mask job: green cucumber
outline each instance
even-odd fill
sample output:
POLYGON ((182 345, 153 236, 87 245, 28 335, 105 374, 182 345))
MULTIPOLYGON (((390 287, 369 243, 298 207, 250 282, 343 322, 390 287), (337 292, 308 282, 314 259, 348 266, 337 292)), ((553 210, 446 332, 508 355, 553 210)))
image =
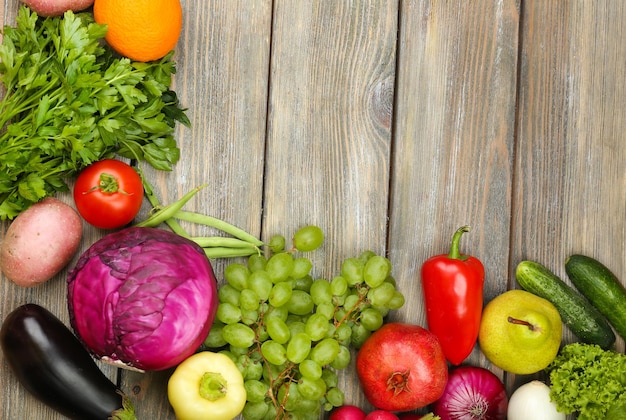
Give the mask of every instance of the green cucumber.
POLYGON ((557 309, 564 324, 582 341, 589 344, 596 344, 606 350, 614 344, 616 337, 611 327, 601 312, 597 309, 580 294, 547 268, 541 264, 533 261, 522 261, 517 266, 515 275, 518 282, 522 288, 551 302, 557 309))
POLYGON ((569 256, 565 263, 566 272, 573 284, 606 318, 620 336, 626 339, 626 290, 615 274, 610 271, 607 267, 592 257, 577 254, 569 256))

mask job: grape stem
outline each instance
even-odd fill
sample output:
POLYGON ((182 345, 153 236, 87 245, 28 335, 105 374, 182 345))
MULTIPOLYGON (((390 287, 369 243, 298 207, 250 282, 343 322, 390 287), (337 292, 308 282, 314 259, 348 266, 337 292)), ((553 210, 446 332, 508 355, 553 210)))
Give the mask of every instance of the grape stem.
POLYGON ((345 322, 351 319, 350 316, 356 311, 358 307, 365 299, 367 295, 367 293, 360 293, 360 290, 359 293, 359 298, 356 302, 345 314, 339 321, 335 320, 335 327, 339 327, 341 325, 345 322))

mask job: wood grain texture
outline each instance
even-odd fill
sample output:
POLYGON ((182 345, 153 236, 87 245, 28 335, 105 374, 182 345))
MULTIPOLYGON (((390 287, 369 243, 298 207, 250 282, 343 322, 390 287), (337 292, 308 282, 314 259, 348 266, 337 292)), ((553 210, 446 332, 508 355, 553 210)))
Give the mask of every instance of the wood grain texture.
MULTIPOLYGON (((320 252, 312 253, 315 277, 330 278, 338 273, 340 261, 368 249, 390 256, 399 289, 406 295, 407 305, 388 319, 426 325, 418 269, 428 256, 447 252, 453 230, 466 223, 473 227, 461 240, 462 251, 482 258, 486 269, 485 302, 515 285, 514 268, 523 258, 540 261, 566 280, 564 258, 575 252, 596 256, 626 283, 626 143, 622 138, 626 128, 626 50, 626 5, 622 0, 554 2, 523 0, 483 0, 475 2, 332 0, 228 0, 218 1, 184 0, 184 30, 176 49, 177 70, 173 85, 191 120, 191 128, 179 126, 176 133, 182 158, 170 174, 143 167, 162 202, 171 202, 198 185, 209 184, 185 207, 229 221, 266 240, 273 234, 291 235, 300 225, 317 224, 325 230, 326 241, 320 252)), ((139 419, 174 420, 165 390, 170 371, 142 374, 114 370, 100 364, 111 378, 117 379, 136 403, 139 419)), ((25 301, 43 304, 67 322, 65 271, 36 289, 20 289, 2 277, 0 284, 0 318, 25 301)), ((0 418, 62 419, 20 388, 0 354, 0 418)), ((369 409, 352 366, 339 374, 346 401, 369 409)), ((467 362, 488 367, 502 377, 511 391, 529 377, 508 375, 488 363, 477 347, 467 362)), ((0 0, 0 17, 5 24, 13 25, 19 2, 0 0)), ((85 249, 104 233, 87 226, 81 248, 85 249)), ((211 229, 185 224, 193 234, 217 233, 211 229)), ((221 284, 225 260, 214 263, 221 284)), ((0 236, 9 224, 1 223, 0 236)), ((566 342, 574 339, 566 329, 566 342)))

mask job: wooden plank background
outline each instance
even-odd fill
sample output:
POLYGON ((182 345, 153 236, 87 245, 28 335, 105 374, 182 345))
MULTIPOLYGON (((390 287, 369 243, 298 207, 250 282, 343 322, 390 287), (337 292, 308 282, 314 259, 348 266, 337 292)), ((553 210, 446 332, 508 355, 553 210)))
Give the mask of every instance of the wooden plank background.
MULTIPOLYGON (((474 2, 330 0, 225 0, 219 1, 183 0, 184 30, 176 50, 178 69, 174 84, 193 126, 177 130, 182 158, 172 173, 157 173, 146 168, 161 200, 172 201, 199 184, 209 184, 188 207, 227 220, 267 240, 274 233, 289 235, 304 224, 319 224, 328 236, 324 247, 312 256, 316 276, 329 278, 338 272, 341 261, 366 249, 388 254, 407 304, 389 319, 426 325, 418 274, 421 263, 432 254, 446 252, 452 231, 466 223, 473 228, 462 240, 462 250, 482 258, 486 268, 486 300, 516 285, 513 274, 516 263, 527 258, 543 263, 565 279, 564 258, 576 251, 597 257, 626 282, 626 147, 622 137, 626 129, 626 51, 626 4, 620 0, 531 1, 527 0, 482 0, 474 2)), ((169 372, 141 374, 114 371, 102 366, 134 399, 140 419, 174 419, 164 391, 169 372)), ((20 289, 2 278, 0 317, 24 302, 42 303, 67 321, 64 273, 36 289, 20 289)), ((32 398, 17 384, 0 355, 1 418, 54 419, 62 418, 32 398)), ((353 368, 340 373, 347 401, 370 409, 359 388, 353 368)), ((18 4, 17 0, 0 0, 0 22, 13 25, 18 4)), ((103 233, 87 227, 81 248, 85 248, 103 233)), ((529 377, 512 377, 494 368, 511 389, 529 377)), ((477 347, 468 362, 491 368, 477 347)), ((215 262, 216 272, 221 275, 225 261, 215 262)), ((565 341, 574 339, 566 330, 565 341)))

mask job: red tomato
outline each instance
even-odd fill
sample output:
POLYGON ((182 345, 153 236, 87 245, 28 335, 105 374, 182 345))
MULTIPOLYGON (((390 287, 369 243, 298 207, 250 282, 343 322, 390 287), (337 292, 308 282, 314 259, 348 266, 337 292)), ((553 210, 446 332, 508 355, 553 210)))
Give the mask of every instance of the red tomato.
POLYGON ((137 172, 129 165, 121 161, 110 159, 106 159, 94 163, 83 170, 76 179, 73 195, 77 210, 87 223, 102 229, 112 229, 121 227, 131 222, 139 211, 143 200, 144 193, 142 181, 137 172))

